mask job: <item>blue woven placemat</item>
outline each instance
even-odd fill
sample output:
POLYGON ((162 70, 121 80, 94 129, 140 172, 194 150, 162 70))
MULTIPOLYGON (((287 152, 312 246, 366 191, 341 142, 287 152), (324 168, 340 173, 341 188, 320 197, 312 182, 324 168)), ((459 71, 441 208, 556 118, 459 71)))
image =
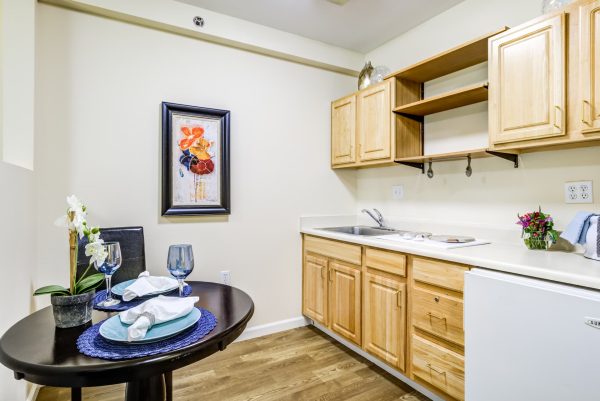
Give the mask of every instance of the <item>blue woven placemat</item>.
POLYGON ((173 337, 164 340, 146 344, 131 344, 114 342, 104 339, 99 333, 99 328, 104 321, 93 325, 84 331, 77 340, 77 347, 79 351, 85 355, 92 357, 111 360, 124 360, 160 354, 180 349, 193 344, 203 338, 215 328, 217 323, 216 317, 210 312, 202 308, 198 308, 201 312, 201 318, 193 327, 173 337))
MULTIPOLYGON (((126 302, 122 300, 119 304, 111 306, 106 307, 97 305, 106 299, 107 290, 102 290, 97 292, 94 298, 94 303, 93 308, 97 310, 110 312, 117 311, 123 311, 131 308, 141 304, 149 299, 149 297, 137 298, 130 301, 126 302)), ((189 285, 185 285, 183 289, 183 296, 186 297, 192 294, 192 287, 189 285)), ((172 291, 162 295, 171 296, 178 296, 178 288, 172 291)))

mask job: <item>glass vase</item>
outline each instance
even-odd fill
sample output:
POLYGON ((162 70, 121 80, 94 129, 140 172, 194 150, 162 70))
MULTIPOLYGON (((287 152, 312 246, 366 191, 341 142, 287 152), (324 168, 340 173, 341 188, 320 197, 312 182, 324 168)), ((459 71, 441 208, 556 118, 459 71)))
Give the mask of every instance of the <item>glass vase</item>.
POLYGON ((548 237, 542 234, 537 236, 534 236, 530 234, 526 234, 524 238, 524 242, 528 249, 535 250, 547 250, 551 246, 552 242, 548 237))

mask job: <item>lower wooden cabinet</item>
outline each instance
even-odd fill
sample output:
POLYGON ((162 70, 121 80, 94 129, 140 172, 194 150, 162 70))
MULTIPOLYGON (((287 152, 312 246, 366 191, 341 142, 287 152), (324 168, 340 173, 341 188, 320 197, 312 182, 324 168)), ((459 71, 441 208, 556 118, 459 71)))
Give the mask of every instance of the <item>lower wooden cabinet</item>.
POLYGON ((405 360, 406 328, 405 324, 406 310, 406 284, 397 279, 393 279, 366 272, 364 279, 364 292, 363 312, 364 320, 363 349, 373 355, 400 370, 405 371, 405 360))
POLYGON ((413 376, 427 383, 458 400, 464 400, 464 356, 436 343, 413 334, 411 341, 412 345, 412 370, 413 376))
POLYGON ((361 347, 365 351, 449 401, 464 400, 464 350, 463 303, 464 273, 469 270, 468 266, 444 261, 306 235, 304 239, 303 260, 303 314, 331 331, 361 347))
POLYGON ((328 262, 327 258, 318 255, 307 253, 304 258, 303 279, 303 313, 308 317, 322 324, 327 325, 327 321, 328 303, 327 304, 328 282, 327 276, 328 270, 328 262))
POLYGON ((335 261, 331 261, 329 265, 330 282, 329 286, 330 324, 330 328, 335 332, 355 343, 361 345, 361 273, 360 266, 354 266, 335 261))

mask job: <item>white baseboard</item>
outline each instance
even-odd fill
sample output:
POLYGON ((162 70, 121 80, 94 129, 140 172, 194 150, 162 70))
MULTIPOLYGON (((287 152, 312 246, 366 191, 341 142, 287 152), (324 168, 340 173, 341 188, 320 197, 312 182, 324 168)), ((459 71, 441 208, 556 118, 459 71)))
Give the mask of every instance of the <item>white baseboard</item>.
POLYGON ((236 342, 243 341, 271 334, 296 328, 305 326, 309 324, 309 322, 304 316, 298 317, 257 326, 248 328, 234 341, 236 342))
POLYGON ((42 386, 43 385, 33 384, 32 385, 32 386, 26 397, 26 401, 35 401, 42 386))
POLYGON ((433 401, 444 401, 444 400, 424 387, 405 376, 400 372, 389 366, 375 357, 369 354, 354 344, 346 340, 320 324, 310 320, 310 324, 322 331, 326 334, 361 356, 373 363, 387 372, 405 383, 422 394, 428 397, 433 401))

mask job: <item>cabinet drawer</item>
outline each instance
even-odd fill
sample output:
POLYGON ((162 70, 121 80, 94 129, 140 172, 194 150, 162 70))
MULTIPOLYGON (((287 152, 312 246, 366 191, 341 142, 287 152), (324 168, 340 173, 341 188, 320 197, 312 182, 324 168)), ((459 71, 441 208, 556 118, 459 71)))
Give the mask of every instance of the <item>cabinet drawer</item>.
POLYGON ((305 256, 306 262, 315 264, 324 267, 328 266, 327 265, 327 258, 318 255, 310 254, 306 254, 305 256))
POLYGON ((317 253, 321 255, 336 259, 360 266, 361 264, 361 247, 359 246, 311 236, 305 236, 304 245, 306 251, 317 253))
POLYGON ((372 248, 366 248, 365 253, 366 266, 372 268, 393 274, 395 274, 403 277, 406 276, 406 256, 402 254, 395 252, 372 248))
POLYGON ((424 258, 414 257, 412 265, 413 267, 413 277, 415 281, 419 281, 446 288, 456 291, 463 292, 464 282, 464 273, 470 269, 465 266, 438 260, 424 258))
POLYGON ((413 325, 425 331, 460 345, 464 345, 463 312, 463 300, 432 291, 424 290, 415 287, 412 294, 413 304, 412 319, 413 325))
POLYGON ((412 371, 414 376, 424 381, 441 390, 447 394, 459 400, 464 400, 464 357, 461 355, 413 334, 412 339, 412 371))

